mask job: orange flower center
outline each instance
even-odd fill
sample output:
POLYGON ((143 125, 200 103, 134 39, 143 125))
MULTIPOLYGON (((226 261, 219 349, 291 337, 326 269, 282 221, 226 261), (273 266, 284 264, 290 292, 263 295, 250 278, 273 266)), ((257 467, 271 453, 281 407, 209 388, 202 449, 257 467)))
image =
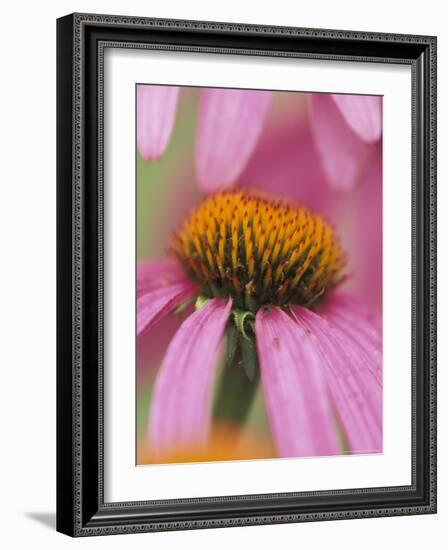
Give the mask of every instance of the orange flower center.
POLYGON ((290 204, 248 191, 237 190, 217 194, 209 197, 196 207, 173 237, 171 249, 193 280, 199 284, 205 297, 232 296, 235 307, 255 313, 263 305, 272 304, 283 306, 290 304, 299 304, 310 307, 329 290, 343 280, 341 274, 345 264, 345 256, 331 226, 320 216, 297 204, 290 204))

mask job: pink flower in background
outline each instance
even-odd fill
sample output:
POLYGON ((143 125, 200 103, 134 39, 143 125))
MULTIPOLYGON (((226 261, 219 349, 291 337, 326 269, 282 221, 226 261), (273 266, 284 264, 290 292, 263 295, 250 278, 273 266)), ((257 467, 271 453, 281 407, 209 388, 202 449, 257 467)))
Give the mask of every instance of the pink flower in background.
MULTIPOLYGON (((204 192, 212 192, 230 185, 237 179, 256 145, 271 101, 271 94, 267 92, 236 90, 204 89, 201 94, 197 148, 197 174, 200 187, 204 192)), ((378 96, 315 93, 310 95, 311 100, 310 115, 312 136, 328 183, 338 190, 350 190, 358 183, 368 157, 374 154, 382 135, 382 98, 378 96)), ((137 90, 137 143, 140 154, 147 160, 154 160, 165 152, 173 128, 180 89, 176 87, 138 85, 137 90)))
POLYGON ((163 154, 168 144, 174 124, 179 94, 179 88, 173 87, 149 86, 137 85, 137 145, 141 155, 147 160, 155 160, 163 154))
MULTIPOLYGON (((196 168, 199 188, 207 195, 176 233, 171 244, 172 258, 139 263, 137 274, 137 332, 139 337, 188 301, 196 300, 196 310, 186 318, 173 336, 158 372, 151 402, 148 435, 155 458, 180 445, 204 445, 209 434, 211 396, 221 348, 235 331, 243 354, 255 354, 272 433, 279 457, 329 455, 343 452, 337 434, 340 429, 350 452, 380 452, 382 448, 382 339, 379 319, 363 303, 344 289, 345 257, 334 230, 321 215, 315 214, 302 204, 326 214, 334 210, 338 200, 325 180, 338 189, 351 189, 364 172, 346 151, 365 148, 366 156, 357 158, 368 164, 368 156, 378 143, 381 132, 377 102, 358 102, 358 98, 312 94, 310 121, 294 134, 285 122, 268 121, 272 93, 236 90, 206 89, 201 91, 196 146, 196 168), (328 112, 351 138, 341 138, 344 164, 329 156, 331 136, 318 111, 323 98, 322 113, 328 112), (338 184, 338 170, 345 183, 338 184)), ((173 127, 179 90, 175 87, 139 86, 137 93, 137 130, 139 151, 146 160, 159 157, 165 151, 173 127)), ((382 250, 367 246, 363 252, 366 263, 378 262, 382 250)), ((381 170, 375 167, 378 173, 369 185, 381 187, 381 170)), ((372 288, 363 288, 367 296, 372 288)))
MULTIPOLYGON (((207 88, 201 91, 198 126, 196 164, 199 187, 206 194, 231 186, 242 171, 255 146, 260 135, 271 100, 271 94, 267 92, 236 90, 227 90, 207 88)), ((147 160, 154 160, 165 152, 174 124, 179 91, 179 87, 137 85, 137 143, 140 154, 147 160)))
POLYGON ((311 94, 311 128, 313 137, 328 183, 336 189, 344 191, 353 189, 360 181, 365 165, 371 156, 376 154, 378 145, 382 134, 382 98, 378 96, 364 96, 332 94, 311 94))

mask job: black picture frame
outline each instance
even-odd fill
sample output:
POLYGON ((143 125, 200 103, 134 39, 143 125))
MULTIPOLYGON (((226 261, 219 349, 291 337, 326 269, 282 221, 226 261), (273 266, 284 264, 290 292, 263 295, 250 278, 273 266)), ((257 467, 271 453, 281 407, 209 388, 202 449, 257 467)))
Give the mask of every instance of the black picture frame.
POLYGON ((436 512, 436 37, 191 21, 167 20, 105 15, 73 14, 57 20, 57 370, 57 530, 70 536, 84 536, 181 529, 188 529, 432 513, 436 512), (103 290, 102 57, 105 47, 110 43, 135 49, 141 46, 163 49, 242 54, 408 64, 412 69, 412 206, 412 357, 412 485, 379 488, 190 499, 158 502, 104 503, 102 474, 103 368, 103 290))

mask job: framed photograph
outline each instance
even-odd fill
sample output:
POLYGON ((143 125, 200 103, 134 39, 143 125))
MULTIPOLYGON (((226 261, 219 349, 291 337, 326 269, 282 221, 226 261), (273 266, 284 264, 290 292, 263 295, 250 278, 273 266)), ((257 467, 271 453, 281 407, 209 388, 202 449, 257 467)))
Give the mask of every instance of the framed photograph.
POLYGON ((57 530, 77 536, 432 513, 436 510, 436 37, 75 14, 57 20, 58 260, 58 359, 57 530))

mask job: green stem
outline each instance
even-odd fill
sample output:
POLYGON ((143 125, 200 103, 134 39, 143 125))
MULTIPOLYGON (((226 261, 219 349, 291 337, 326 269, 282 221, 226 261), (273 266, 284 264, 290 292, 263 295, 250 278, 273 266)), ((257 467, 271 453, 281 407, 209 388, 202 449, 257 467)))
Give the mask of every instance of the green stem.
POLYGON ((219 420, 242 426, 246 420, 254 399, 259 382, 259 372, 256 355, 256 350, 253 339, 249 341, 238 336, 235 344, 235 332, 231 331, 228 335, 228 349, 225 362, 218 385, 213 406, 213 419, 219 420))

